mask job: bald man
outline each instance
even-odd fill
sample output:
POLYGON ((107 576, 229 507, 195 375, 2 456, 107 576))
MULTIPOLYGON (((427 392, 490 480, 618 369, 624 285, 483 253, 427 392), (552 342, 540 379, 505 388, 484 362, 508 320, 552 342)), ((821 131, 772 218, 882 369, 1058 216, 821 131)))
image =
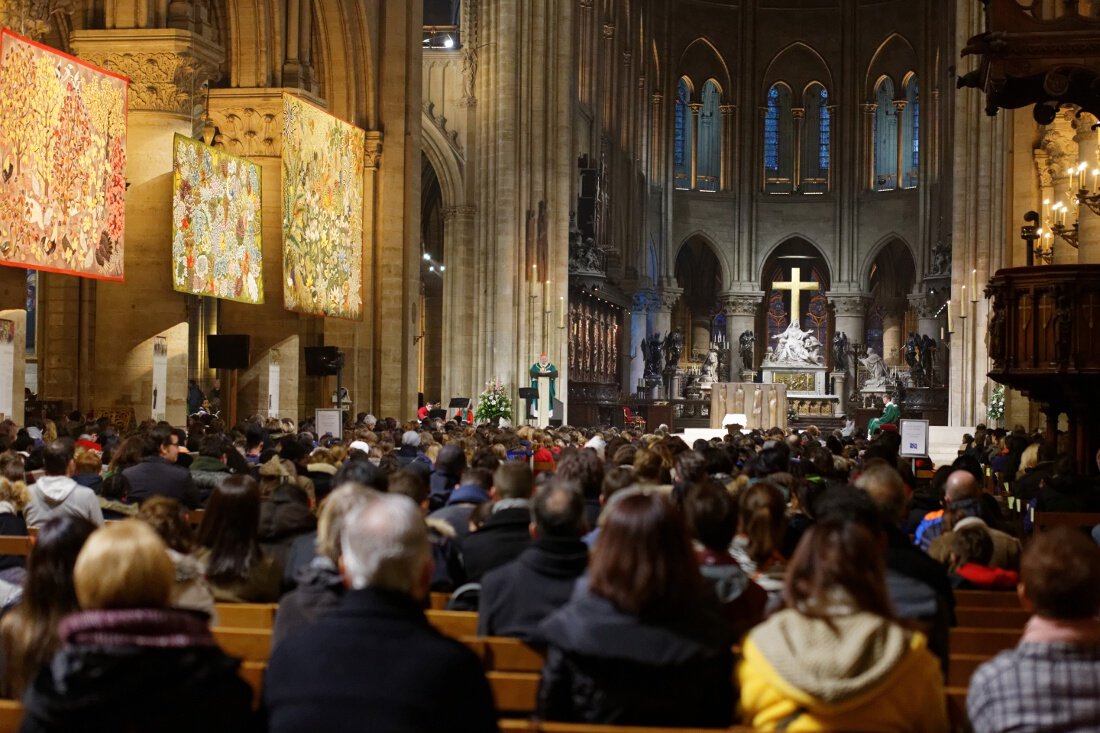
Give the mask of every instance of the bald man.
POLYGON ((989 526, 982 516, 982 491, 975 477, 967 471, 955 471, 949 476, 945 485, 945 497, 946 513, 940 517, 937 528, 931 522, 921 537, 928 540, 927 551, 930 557, 944 563, 948 562, 952 540, 956 531, 972 526, 984 529, 992 538, 994 550, 990 566, 1013 570, 1018 570, 1022 548, 1018 539, 1004 532, 989 526), (944 526, 945 515, 951 527, 944 526))

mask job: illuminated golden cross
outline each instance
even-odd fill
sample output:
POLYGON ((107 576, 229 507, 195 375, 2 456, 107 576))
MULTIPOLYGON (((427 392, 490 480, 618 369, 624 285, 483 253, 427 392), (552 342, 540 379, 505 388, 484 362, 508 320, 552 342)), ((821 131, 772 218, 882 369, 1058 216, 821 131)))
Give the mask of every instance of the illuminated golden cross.
POLYGON ((801 291, 816 291, 820 285, 814 281, 800 281, 801 271, 798 267, 792 268, 791 275, 791 280, 786 282, 778 281, 771 283, 774 289, 782 291, 790 291, 791 295, 791 307, 792 321, 798 324, 801 329, 801 324, 800 295, 801 291))

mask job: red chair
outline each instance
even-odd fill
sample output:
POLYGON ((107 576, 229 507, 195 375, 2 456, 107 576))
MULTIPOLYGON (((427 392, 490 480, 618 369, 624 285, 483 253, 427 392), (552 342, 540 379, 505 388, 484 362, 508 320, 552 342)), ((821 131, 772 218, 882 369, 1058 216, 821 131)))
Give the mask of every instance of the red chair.
POLYGON ((624 407, 623 410, 624 418, 624 422, 627 427, 636 426, 644 428, 646 424, 646 419, 641 416, 635 416, 629 407, 624 407))

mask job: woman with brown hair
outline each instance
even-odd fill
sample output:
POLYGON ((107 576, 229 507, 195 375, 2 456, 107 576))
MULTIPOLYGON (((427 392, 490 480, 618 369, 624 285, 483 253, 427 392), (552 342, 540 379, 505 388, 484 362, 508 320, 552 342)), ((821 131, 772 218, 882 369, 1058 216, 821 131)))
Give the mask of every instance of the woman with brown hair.
POLYGON ((739 498, 738 531, 730 548, 730 553, 744 571, 769 594, 767 611, 773 611, 781 605, 786 560, 779 551, 787 528, 786 503, 780 490, 770 482, 762 481, 751 485, 741 493, 739 498))
POLYGON ((270 556, 264 554, 259 544, 260 492, 257 482, 249 476, 233 475, 225 479, 212 492, 198 533, 199 559, 206 563, 206 576, 217 602, 233 602, 268 603, 278 601, 281 585, 281 571, 270 556))
POLYGON ((683 519, 665 495, 626 491, 609 504, 603 526, 593 552, 587 583, 579 584, 570 602, 543 622, 537 634, 549 647, 539 692, 539 715, 544 719, 609 724, 667 726, 729 726, 733 710, 731 639, 713 594, 704 585, 683 519))
POLYGON ((927 648, 925 637, 897 621, 886 588, 882 549, 874 532, 858 522, 830 519, 821 521, 806 532, 788 568, 785 593, 788 608, 778 612, 750 632, 743 647, 743 658, 738 670, 743 722, 755 730, 816 731, 825 730, 930 731, 948 731, 942 676, 936 659, 927 648))
POLYGON ((136 517, 152 527, 166 544, 168 556, 172 561, 175 573, 170 605, 175 608, 200 611, 209 617, 211 626, 216 625, 217 618, 213 594, 204 576, 205 566, 194 555, 195 546, 194 533, 186 518, 184 509, 180 502, 170 497, 155 496, 146 500, 140 507, 136 517))
POLYGON ((0 645, 4 666, 2 691, 4 697, 20 698, 40 667, 47 663, 59 645, 58 624, 62 618, 79 609, 72 576, 78 554, 95 527, 91 522, 79 517, 64 515, 48 521, 39 527, 36 541, 27 560, 27 573, 21 604, 6 615, 0 625, 0 645))

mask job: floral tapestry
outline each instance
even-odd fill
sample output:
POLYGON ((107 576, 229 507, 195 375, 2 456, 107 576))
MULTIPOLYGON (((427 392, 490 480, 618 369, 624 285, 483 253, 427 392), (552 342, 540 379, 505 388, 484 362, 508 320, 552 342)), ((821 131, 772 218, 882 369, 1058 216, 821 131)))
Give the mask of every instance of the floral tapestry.
POLYGON ((261 238, 262 239, 260 166, 176 133, 174 140, 173 175, 173 236, 172 253, 174 289, 181 292, 258 304, 264 302, 261 238))
POLYGON ((126 149, 127 79, 4 30, 0 47, 0 263, 103 279, 122 280, 126 149))
POLYGON ((362 314, 364 132, 293 96, 284 94, 283 146, 282 150, 284 303, 287 309, 303 313, 359 320, 362 314))

